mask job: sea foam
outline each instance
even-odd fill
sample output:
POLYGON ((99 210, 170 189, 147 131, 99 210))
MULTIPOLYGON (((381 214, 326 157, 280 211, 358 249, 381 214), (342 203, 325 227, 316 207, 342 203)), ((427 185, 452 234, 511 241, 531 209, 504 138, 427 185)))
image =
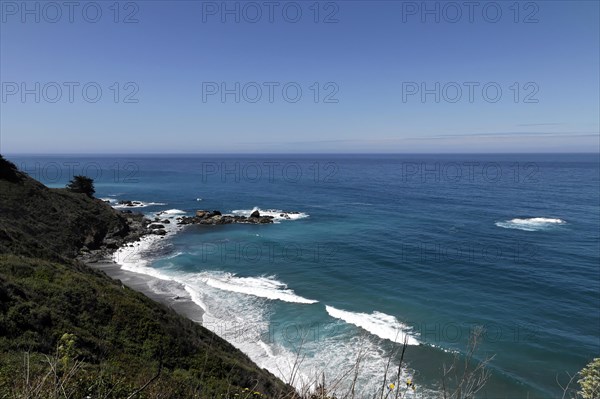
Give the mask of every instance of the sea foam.
POLYGON ((211 286, 222 290, 240 293, 273 300, 278 300, 295 303, 312 304, 318 301, 305 298, 295 294, 293 290, 289 289, 286 284, 276 280, 272 277, 238 277, 234 274, 230 273, 224 273, 222 274, 213 274, 209 277, 205 277, 205 283, 211 286))
POLYGON ((303 212, 286 211, 275 209, 269 209, 265 210, 255 207, 250 210, 232 210, 231 212, 233 215, 249 217, 254 211, 258 211, 261 216, 272 216, 275 223, 285 220, 297 220, 306 218, 311 216, 303 212))
POLYGON ((171 215, 179 215, 186 214, 186 212, 182 210, 176 209, 168 209, 170 210, 161 211, 157 213, 157 216, 164 215, 162 214, 171 215))
POLYGON ((128 209, 139 208, 143 208, 151 206, 162 206, 167 205, 164 203, 154 202, 132 201, 132 205, 121 204, 116 202, 111 202, 111 206, 112 206, 117 209, 128 209))
POLYGON ((499 227, 513 229, 517 229, 525 231, 535 231, 544 230, 553 226, 561 225, 567 222, 558 218, 553 218, 535 217, 533 218, 516 218, 506 221, 496 222, 495 225, 499 227))
POLYGON ((331 306, 326 306, 326 311, 333 317, 354 325, 361 328, 378 337, 402 344, 406 338, 408 345, 418 345, 419 341, 408 333, 409 328, 400 322, 393 316, 383 313, 375 311, 372 314, 351 312, 338 309, 331 306))
POLYGON ((186 212, 172 208, 171 210, 157 212, 151 216, 169 220, 171 222, 164 225, 164 229, 167 235, 162 236, 150 234, 142 237, 137 241, 121 247, 117 251, 113 253, 112 257, 114 262, 120 264, 122 269, 134 272, 146 274, 163 280, 168 279, 165 275, 153 268, 148 266, 149 260, 147 255, 153 246, 167 237, 171 236, 181 229, 181 226, 177 225, 176 217, 186 212))

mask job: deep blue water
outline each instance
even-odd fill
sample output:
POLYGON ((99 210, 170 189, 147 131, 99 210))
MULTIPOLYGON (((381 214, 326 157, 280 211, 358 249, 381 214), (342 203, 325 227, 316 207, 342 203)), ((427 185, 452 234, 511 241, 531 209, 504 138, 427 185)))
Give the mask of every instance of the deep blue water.
POLYGON ((191 226, 168 238, 143 255, 157 274, 177 281, 158 283, 152 288, 190 296, 205 308, 204 323, 236 344, 262 366, 288 379, 290 362, 301 352, 300 374, 309 376, 325 371, 330 381, 353 365, 361 347, 366 353, 359 381, 369 391, 380 379, 399 327, 412 339, 406 352, 407 370, 425 398, 439 388, 442 363, 450 364, 454 355, 464 354, 473 327, 484 326, 486 331, 475 355, 479 360, 495 354, 491 364, 492 378, 481 397, 500 398, 530 397, 537 398, 560 397, 562 393, 555 379, 577 371, 600 353, 600 245, 600 172, 598 155, 520 155, 426 155, 86 156, 8 156, 32 176, 54 187, 62 187, 73 172, 95 178, 98 198, 125 199, 162 204, 138 208, 145 213, 177 209, 191 214, 198 209, 219 209, 225 213, 256 208, 300 212, 307 216, 270 225, 191 226))

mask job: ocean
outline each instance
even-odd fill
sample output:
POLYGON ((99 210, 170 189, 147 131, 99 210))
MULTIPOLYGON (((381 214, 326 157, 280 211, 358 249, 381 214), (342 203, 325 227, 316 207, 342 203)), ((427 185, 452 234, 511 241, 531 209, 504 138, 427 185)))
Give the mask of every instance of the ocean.
POLYGON ((323 378, 342 393, 356 377, 357 397, 372 397, 382 386, 395 381, 402 341, 407 343, 400 381, 411 378, 417 390, 408 390, 407 397, 436 397, 441 388, 443 368, 457 359, 463 363, 473 332, 484 329, 472 358, 481 361, 493 356, 488 366, 492 376, 478 397, 493 398, 561 398, 561 385, 600 353, 600 171, 598 154, 318 155, 102 155, 78 156, 8 155, 22 170, 51 187, 63 187, 73 174, 84 174, 95 179, 96 195, 119 209, 121 200, 140 201, 134 210, 170 221, 166 238, 154 238, 114 255, 125 269, 155 276, 150 289, 170 295, 191 297, 204 311, 202 323, 248 354, 256 363, 300 388, 323 378), (275 216, 274 224, 176 227, 177 216, 192 215, 198 209, 248 215, 254 210, 275 216))

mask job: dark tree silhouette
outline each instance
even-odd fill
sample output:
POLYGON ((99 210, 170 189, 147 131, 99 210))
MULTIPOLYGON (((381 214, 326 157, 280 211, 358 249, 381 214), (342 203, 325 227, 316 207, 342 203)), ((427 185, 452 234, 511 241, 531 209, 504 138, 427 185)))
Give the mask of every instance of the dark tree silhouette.
POLYGON ((17 182, 21 180, 21 178, 18 173, 18 169, 16 165, 10 161, 5 159, 1 154, 0 156, 0 178, 12 182, 17 182))
POLYGON ((82 193, 86 194, 88 197, 92 198, 95 192, 94 184, 92 179, 85 176, 78 175, 73 177, 73 178, 66 187, 68 189, 73 192, 82 193))

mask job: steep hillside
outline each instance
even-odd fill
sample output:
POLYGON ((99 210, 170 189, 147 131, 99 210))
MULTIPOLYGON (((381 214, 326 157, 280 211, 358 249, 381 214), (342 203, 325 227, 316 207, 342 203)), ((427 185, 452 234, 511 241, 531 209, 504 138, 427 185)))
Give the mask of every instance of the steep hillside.
POLYGON ((74 258, 81 248, 98 249, 104 239, 126 237, 130 230, 125 218, 101 200, 88 197, 84 194, 76 193, 63 189, 50 189, 19 171, 9 161, 1 160, 0 168, 0 251, 17 254, 50 258, 74 258))

